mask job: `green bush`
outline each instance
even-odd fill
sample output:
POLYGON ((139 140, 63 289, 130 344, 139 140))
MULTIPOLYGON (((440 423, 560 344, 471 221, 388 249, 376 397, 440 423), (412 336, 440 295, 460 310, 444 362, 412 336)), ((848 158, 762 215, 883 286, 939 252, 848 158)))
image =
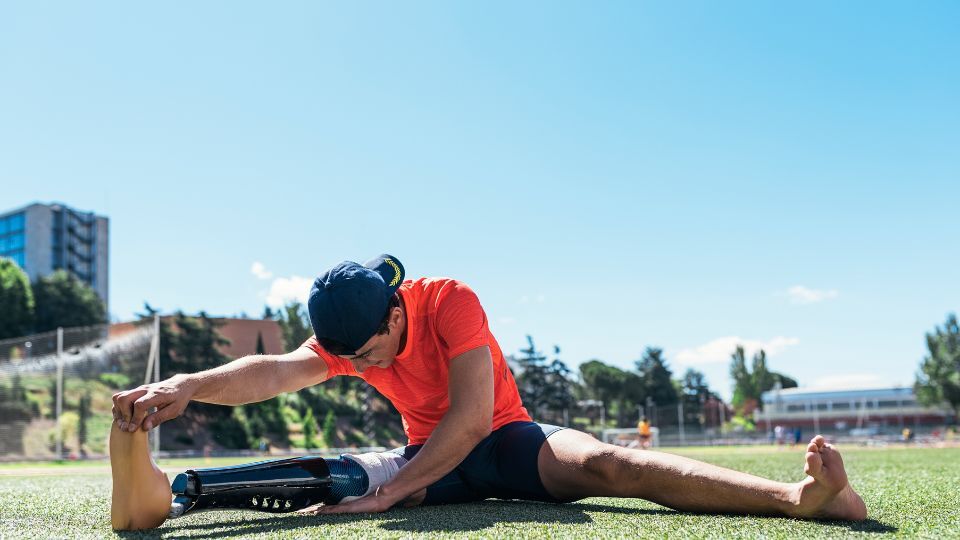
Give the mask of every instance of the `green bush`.
MULTIPOLYGON (((220 445, 226 448, 241 449, 245 449, 251 447, 251 440, 247 425, 244 419, 240 418, 238 414, 234 414, 211 423, 211 433, 214 440, 220 445)), ((239 411, 238 407, 233 411, 239 411)))
POLYGON ((127 389, 130 385, 130 379, 127 375, 120 373, 105 373, 100 375, 99 380, 111 388, 118 389, 127 389))

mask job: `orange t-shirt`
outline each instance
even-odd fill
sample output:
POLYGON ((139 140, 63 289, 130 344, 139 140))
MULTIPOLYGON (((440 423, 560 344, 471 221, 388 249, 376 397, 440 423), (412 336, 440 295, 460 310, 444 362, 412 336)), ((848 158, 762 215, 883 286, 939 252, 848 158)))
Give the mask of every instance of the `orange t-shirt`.
POLYGON ((360 375, 349 361, 329 353, 321 347, 314 335, 303 344, 325 361, 328 369, 327 377, 346 375, 360 377, 389 399, 401 414, 404 429, 410 444, 424 444, 449 408, 448 373, 450 360, 463 353, 484 345, 489 346, 493 362, 494 382, 494 411, 491 429, 496 429, 510 422, 531 420, 521 401, 514 378, 494 337, 489 330, 486 316, 475 293, 464 283, 448 278, 423 278, 405 281, 398 290, 406 310, 407 336, 404 349, 388 368, 369 367, 360 375))

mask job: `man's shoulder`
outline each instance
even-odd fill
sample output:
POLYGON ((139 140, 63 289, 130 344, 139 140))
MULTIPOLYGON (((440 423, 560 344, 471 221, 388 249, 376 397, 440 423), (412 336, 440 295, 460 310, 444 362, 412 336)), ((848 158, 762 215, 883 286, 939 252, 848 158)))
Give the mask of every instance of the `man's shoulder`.
POLYGON ((434 276, 432 277, 423 277, 413 280, 405 280, 401 286, 401 290, 416 291, 424 291, 437 289, 452 285, 461 285, 466 286, 465 282, 450 277, 440 276, 434 276))
POLYGON ((417 304, 423 306, 434 305, 439 301, 453 294, 466 292, 473 295, 472 289, 465 282, 449 277, 423 277, 418 279, 405 281, 399 290, 402 297, 406 300, 415 300, 417 304))

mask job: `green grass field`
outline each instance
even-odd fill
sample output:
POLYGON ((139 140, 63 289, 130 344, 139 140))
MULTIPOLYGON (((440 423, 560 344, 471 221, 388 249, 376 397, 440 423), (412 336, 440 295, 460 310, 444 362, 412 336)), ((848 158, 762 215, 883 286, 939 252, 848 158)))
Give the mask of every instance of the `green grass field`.
MULTIPOLYGON (((960 448, 944 449, 899 448, 879 449, 842 448, 851 481, 869 506, 870 520, 855 524, 737 516, 708 516, 676 512, 642 500, 594 498, 571 504, 559 505, 506 501, 389 511, 385 514, 323 517, 275 516, 251 512, 200 513, 169 521, 157 530, 141 533, 113 533, 109 523, 110 476, 103 463, 87 465, 6 465, 0 469, 0 538, 76 538, 101 537, 212 538, 250 537, 271 538, 452 537, 604 537, 654 537, 793 538, 917 536, 932 538, 960 538, 960 448)), ((778 451, 770 448, 696 449, 674 449, 675 453, 783 481, 800 479, 802 456, 800 449, 778 451)), ((161 463, 166 470, 205 465, 194 460, 161 463)))

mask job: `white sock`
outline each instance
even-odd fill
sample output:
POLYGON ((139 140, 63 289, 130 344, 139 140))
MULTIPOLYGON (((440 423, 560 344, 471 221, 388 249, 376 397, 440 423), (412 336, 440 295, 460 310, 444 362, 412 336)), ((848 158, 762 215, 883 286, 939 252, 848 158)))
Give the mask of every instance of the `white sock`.
POLYGON ((373 452, 358 455, 342 454, 342 458, 350 459, 361 466, 367 474, 368 480, 368 488, 362 496, 350 496, 343 498, 341 502, 348 502, 373 493, 382 485, 392 479, 408 461, 400 455, 392 452, 386 452, 380 453, 373 452))

